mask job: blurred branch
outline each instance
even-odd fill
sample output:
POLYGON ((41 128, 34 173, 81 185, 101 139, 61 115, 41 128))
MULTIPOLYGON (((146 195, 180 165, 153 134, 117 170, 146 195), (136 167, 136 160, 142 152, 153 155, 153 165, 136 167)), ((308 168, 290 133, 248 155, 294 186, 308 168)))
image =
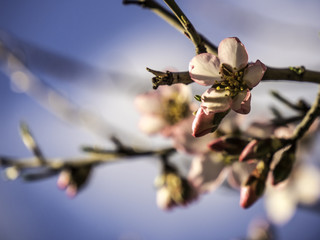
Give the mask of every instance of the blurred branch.
MULTIPOLYGON (((128 4, 134 4, 148 9, 152 11, 172 26, 176 29, 183 34, 185 34, 185 29, 178 19, 171 13, 154 0, 132 0, 134 1, 128 0, 123 0, 123 4, 127 5, 128 4)), ((201 39, 208 51, 216 55, 217 53, 217 47, 202 35, 202 34, 198 33, 201 39)))
POLYGON ((292 103, 291 101, 284 97, 276 91, 271 91, 272 96, 276 98, 276 99, 280 101, 290 108, 299 112, 302 112, 304 115, 310 108, 310 107, 305 101, 301 100, 297 103, 292 103))
POLYGON ((311 125, 315 120, 316 118, 320 116, 320 88, 319 88, 317 96, 312 106, 303 119, 296 128, 292 137, 292 141, 296 141, 302 138, 306 132, 307 132, 311 125))
POLYGON ((33 73, 28 68, 12 51, 0 42, 0 68, 11 81, 20 91, 29 95, 51 112, 61 119, 79 126, 84 127, 105 138, 109 138, 116 132, 120 135, 125 133, 121 129, 117 128, 98 115, 82 108, 74 103, 62 94, 47 84, 33 73))
POLYGON ((95 166, 106 163, 114 162, 122 158, 124 159, 138 157, 144 157, 153 156, 161 158, 166 158, 177 151, 173 148, 168 148, 157 150, 149 150, 135 149, 125 145, 117 139, 113 137, 112 140, 116 146, 115 150, 102 149, 94 147, 84 147, 82 150, 91 155, 87 157, 63 158, 48 158, 44 159, 39 146, 31 135, 26 124, 21 124, 21 131, 23 132, 22 137, 26 146, 33 152, 34 156, 35 157, 18 159, 10 157, 0 156, 0 165, 6 168, 7 177, 12 180, 16 178, 21 174, 25 180, 36 180, 46 178, 55 175, 65 169, 77 169, 95 166), (27 170, 32 170, 37 172, 35 173, 23 173, 27 170))

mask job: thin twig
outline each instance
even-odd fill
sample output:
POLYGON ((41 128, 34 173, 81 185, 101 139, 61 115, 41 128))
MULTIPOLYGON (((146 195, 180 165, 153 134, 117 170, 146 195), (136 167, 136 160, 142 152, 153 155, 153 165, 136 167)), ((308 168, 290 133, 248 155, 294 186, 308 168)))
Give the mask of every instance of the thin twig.
MULTIPOLYGON (((150 10, 160 17, 169 24, 177 30, 183 34, 185 34, 185 30, 184 28, 176 17, 170 12, 154 0, 136 0, 134 1, 124 0, 122 4, 134 4, 150 10)), ((217 55, 217 46, 216 46, 205 37, 202 34, 198 33, 207 50, 211 53, 215 55, 217 55)))
POLYGON ((147 67, 147 71, 148 71, 155 75, 152 79, 153 88, 156 89, 161 85, 166 85, 170 86, 170 85, 179 83, 188 84, 192 83, 193 81, 190 77, 189 72, 169 72, 171 71, 164 72, 158 71, 148 68, 147 67))
POLYGON ((320 87, 316 98, 312 106, 303 119, 296 128, 292 137, 292 141, 294 142, 302 138, 305 133, 307 132, 311 125, 315 120, 316 118, 320 116, 320 87))
POLYGON ((185 31, 185 35, 192 41, 195 47, 196 51, 197 54, 204 53, 208 52, 207 51, 203 43, 201 38, 192 24, 174 0, 164 0, 164 2, 168 5, 175 15, 180 22, 183 27, 185 31))

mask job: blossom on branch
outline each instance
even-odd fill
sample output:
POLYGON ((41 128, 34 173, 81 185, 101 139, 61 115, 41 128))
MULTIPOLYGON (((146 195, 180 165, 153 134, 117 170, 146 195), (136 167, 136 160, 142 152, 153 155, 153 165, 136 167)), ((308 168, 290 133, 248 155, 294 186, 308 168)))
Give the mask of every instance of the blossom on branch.
POLYGON ((139 124, 140 129, 145 133, 150 135, 160 133, 166 136, 170 134, 171 130, 179 124, 182 120, 187 118, 192 115, 191 94, 191 90, 188 86, 181 84, 177 84, 172 86, 162 86, 156 90, 151 91, 143 94, 138 95, 135 100, 135 105, 138 110, 142 115, 139 124))
POLYGON ((241 163, 237 161, 230 161, 230 159, 222 154, 212 151, 210 151, 204 154, 196 156, 193 160, 188 175, 188 179, 192 184, 199 194, 201 194, 214 191, 227 179, 230 186, 236 189, 238 189, 247 178, 254 168, 256 164, 241 163))
POLYGON ((181 84, 177 84, 170 86, 162 86, 157 89, 137 96, 135 100, 135 104, 138 110, 141 112, 142 116, 139 122, 140 129, 145 133, 152 135, 159 133, 166 137, 170 138, 173 140, 175 148, 179 151, 191 154, 198 154, 208 150, 207 143, 212 140, 212 136, 209 136, 200 140, 193 137, 191 128, 194 117, 192 113, 196 110, 196 106, 191 101, 192 97, 191 90, 189 86, 181 84))
MULTIPOLYGON (((245 114, 250 113, 251 92, 250 90, 258 84, 262 78, 266 70, 265 64, 258 60, 254 63, 248 63, 248 55, 244 46, 238 38, 233 37, 224 39, 220 44, 218 48, 218 57, 210 53, 203 53, 196 56, 189 62, 189 72, 191 79, 201 85, 208 86, 212 86, 204 92, 201 97, 201 107, 206 116, 200 112, 198 116, 195 120, 193 132, 193 136, 200 136, 205 134, 210 131, 207 128, 206 132, 199 132, 201 128, 202 122, 208 122, 206 118, 211 118, 212 122, 216 114, 226 112, 231 109, 238 113, 245 114)), ((213 127, 211 131, 216 130, 213 127)))

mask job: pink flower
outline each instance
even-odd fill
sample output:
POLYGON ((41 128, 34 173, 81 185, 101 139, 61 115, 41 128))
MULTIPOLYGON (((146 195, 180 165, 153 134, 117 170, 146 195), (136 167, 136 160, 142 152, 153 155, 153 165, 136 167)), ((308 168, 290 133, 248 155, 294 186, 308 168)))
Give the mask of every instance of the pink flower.
MULTIPOLYGON (((250 112, 251 93, 250 90, 258 84, 262 78, 266 69, 265 65, 258 60, 254 63, 248 63, 248 55, 244 46, 237 37, 224 39, 220 44, 218 50, 218 57, 210 53, 199 54, 192 59, 189 64, 189 72, 191 79, 201 85, 208 86, 212 86, 201 95, 201 107, 206 115, 210 115, 211 120, 216 113, 228 111, 230 109, 242 114, 246 114, 250 112)), ((201 129, 202 123, 198 123, 198 121, 202 121, 206 122, 208 121, 201 118, 210 118, 202 113, 198 118, 195 119, 196 123, 194 125, 201 129)), ((195 130, 194 129, 194 135, 202 135, 207 133, 203 132, 200 133, 195 130)))
POLYGON ((181 84, 176 84, 172 86, 163 86, 159 87, 156 91, 152 91, 144 94, 138 95, 135 100, 135 104, 137 108, 142 114, 139 124, 140 129, 144 132, 151 135, 153 134, 160 133, 166 136, 170 135, 172 129, 183 120, 191 116, 192 112, 191 97, 191 91, 189 87, 185 85, 181 84))

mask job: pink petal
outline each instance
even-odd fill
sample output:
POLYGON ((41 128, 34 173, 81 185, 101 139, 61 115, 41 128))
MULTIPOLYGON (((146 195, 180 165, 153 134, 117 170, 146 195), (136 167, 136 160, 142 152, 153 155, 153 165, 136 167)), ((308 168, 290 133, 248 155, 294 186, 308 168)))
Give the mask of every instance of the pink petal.
POLYGON ((238 113, 243 114, 247 114, 250 112, 251 108, 251 95, 250 90, 246 90, 248 91, 243 91, 238 93, 233 99, 231 106, 232 109, 238 113))
POLYGON ((231 97, 229 95, 229 91, 218 91, 214 88, 210 88, 203 93, 201 97, 202 102, 201 106, 204 110, 206 114, 219 112, 223 112, 228 110, 232 101, 231 97))
POLYGON ((266 67, 260 60, 258 60, 254 63, 249 64, 248 68, 245 69, 243 80, 244 80, 249 88, 252 88, 256 86, 261 80, 267 68, 266 67))
POLYGON ((193 115, 189 115, 191 116, 172 127, 171 128, 172 130, 170 136, 173 140, 174 142, 174 146, 178 151, 191 154, 200 154, 204 153, 208 151, 208 146, 207 146, 210 141, 212 141, 212 135, 207 135, 200 138, 196 138, 192 136, 192 128, 191 128, 194 117, 193 115))
POLYGON ((239 157, 239 162, 247 161, 251 159, 254 159, 255 157, 255 152, 254 152, 256 147, 258 144, 259 143, 258 140, 255 139, 251 141, 243 150, 239 157))
POLYGON ((221 80, 221 76, 219 75, 220 67, 220 63, 218 58, 214 55, 210 53, 203 53, 198 55, 197 55, 190 61, 189 66, 189 72, 191 79, 201 85, 208 86, 213 85, 215 81, 219 81, 221 80))
POLYGON ((71 184, 71 185, 68 186, 66 190, 66 193, 69 198, 73 198, 77 195, 78 191, 78 189, 76 185, 71 184))
POLYGON ((142 131, 147 134, 154 134, 160 132, 167 124, 164 119, 157 115, 143 115, 140 120, 138 125, 141 130, 142 131))
POLYGON ((256 195, 255 190, 252 186, 248 185, 250 186, 245 186, 241 187, 240 194, 240 206, 246 209, 253 205, 259 198, 260 197, 256 195))
POLYGON ((218 48, 218 55, 221 64, 225 64, 229 65, 232 69, 237 68, 235 69, 239 70, 245 67, 248 63, 248 55, 246 50, 244 46, 238 38, 234 37, 230 38, 227 38, 221 41, 218 48))
POLYGON ((200 156, 193 159, 190 170, 188 175, 188 179, 196 189, 197 189, 198 193, 204 193, 215 190, 219 186, 220 186, 226 177, 229 170, 223 162, 215 153, 210 152, 200 156))
POLYGON ((256 163, 236 162, 235 161, 232 165, 232 169, 229 175, 228 176, 228 182, 233 188, 238 189, 247 179, 251 173, 255 168, 256 167, 256 163))
POLYGON ((57 186, 61 189, 66 189, 69 184, 71 180, 71 176, 70 171, 64 170, 59 174, 59 176, 57 182, 57 186))
POLYGON ((163 85, 159 87, 156 91, 152 90, 152 92, 159 92, 159 96, 160 100, 178 97, 182 100, 190 102, 192 100, 192 96, 191 87, 187 85, 183 84, 176 84, 169 86, 163 85))
POLYGON ((195 137, 200 137, 212 132, 212 130, 215 126, 213 123, 214 113, 212 113, 206 114, 202 108, 199 108, 197 112, 194 120, 192 124, 192 135, 195 137))
POLYGON ((139 112, 143 113, 154 114, 161 114, 162 110, 161 105, 161 97, 158 91, 154 91, 139 95, 135 98, 134 103, 135 107, 137 108, 139 112))

